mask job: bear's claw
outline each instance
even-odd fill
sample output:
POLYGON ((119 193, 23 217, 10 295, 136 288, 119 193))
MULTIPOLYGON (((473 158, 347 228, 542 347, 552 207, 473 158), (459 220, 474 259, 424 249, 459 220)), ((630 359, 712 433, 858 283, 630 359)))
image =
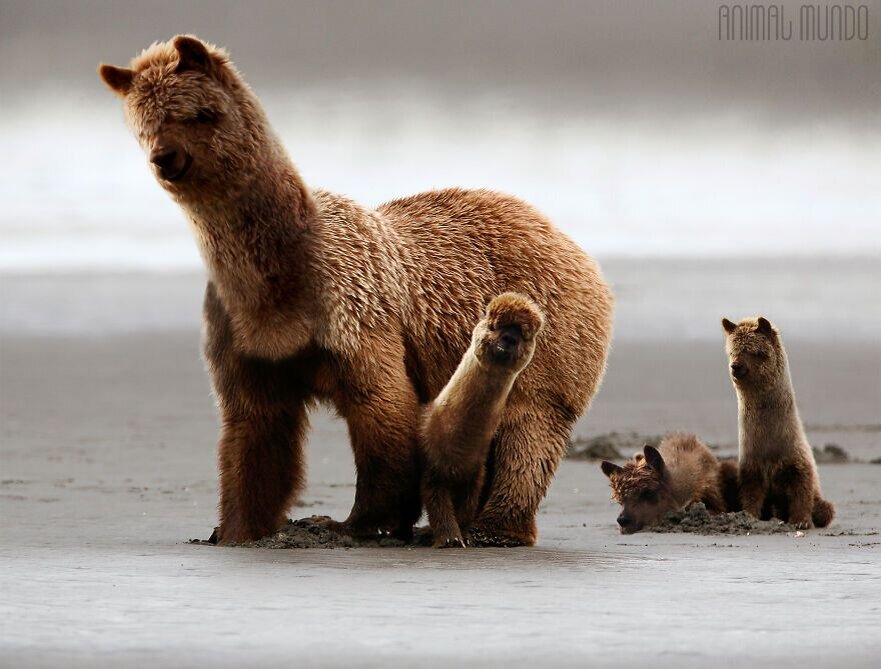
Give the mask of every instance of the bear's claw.
POLYGON ((436 539, 434 543, 434 548, 465 548, 466 546, 465 542, 461 536, 453 536, 449 537, 436 539))

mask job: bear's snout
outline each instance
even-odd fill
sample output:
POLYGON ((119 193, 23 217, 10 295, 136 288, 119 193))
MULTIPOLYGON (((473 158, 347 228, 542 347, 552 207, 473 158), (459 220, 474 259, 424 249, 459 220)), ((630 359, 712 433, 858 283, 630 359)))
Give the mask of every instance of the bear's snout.
POLYGON ((160 177, 164 180, 169 181, 175 181, 183 177, 189 169, 193 160, 190 155, 184 151, 174 146, 168 145, 158 145, 151 152, 149 158, 151 163, 156 166, 160 177))
POLYGON ((731 364, 731 372, 732 376, 736 379, 740 379, 744 378, 747 374, 747 367, 743 364, 739 362, 735 362, 731 364))

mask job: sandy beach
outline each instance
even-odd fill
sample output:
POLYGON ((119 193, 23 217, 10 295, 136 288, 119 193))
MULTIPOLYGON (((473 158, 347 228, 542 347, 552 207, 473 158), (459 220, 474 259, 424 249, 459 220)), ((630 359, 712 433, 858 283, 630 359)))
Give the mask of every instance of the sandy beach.
MULTIPOLYGON (((824 491, 838 506, 833 526, 798 536, 712 536, 642 533, 625 537, 617 533, 607 484, 596 462, 565 460, 539 515, 540 542, 535 548, 438 551, 426 548, 274 550, 189 545, 189 538, 207 538, 215 522, 215 411, 198 350, 199 277, 126 277, 5 277, 0 352, 2 437, 0 541, 0 663, 4 666, 257 666, 507 665, 537 661, 546 666, 600 665, 729 666, 872 666, 881 652, 877 631, 881 623, 881 466, 866 463, 881 454, 881 347, 870 339, 792 336, 789 351, 802 413, 814 446, 836 443, 858 463, 820 465, 824 491), (106 314, 104 298, 120 304, 117 314, 106 314), (58 326, 54 337, 46 329, 53 313, 58 326), (100 328, 89 327, 89 303, 100 328)), ((646 269, 644 262, 609 262, 606 269, 619 287, 619 334, 603 389, 575 435, 588 437, 615 430, 654 434, 671 429, 692 429, 730 455, 736 445, 736 410, 714 321, 703 335, 677 342, 668 335, 676 319, 660 328, 637 327, 646 308, 646 290, 628 289, 646 269)), ((346 516, 354 493, 354 473, 344 425, 328 413, 315 413, 308 445, 309 483, 294 516, 346 516)), ((702 319, 701 297, 693 291, 682 297, 702 319)), ((811 309, 800 307, 782 319, 810 318, 811 309)))

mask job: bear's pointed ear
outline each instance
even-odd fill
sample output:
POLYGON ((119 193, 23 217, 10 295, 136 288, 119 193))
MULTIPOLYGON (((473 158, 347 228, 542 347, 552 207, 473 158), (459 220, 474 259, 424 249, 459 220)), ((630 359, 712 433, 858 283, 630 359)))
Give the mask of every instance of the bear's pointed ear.
POLYGON ((185 35, 180 35, 174 38, 173 44, 179 55, 179 63, 176 69, 177 72, 192 70, 210 73, 213 68, 213 62, 211 54, 206 45, 197 38, 185 35))
POLYGON ((649 445, 644 445, 644 453, 645 459, 649 467, 658 473, 662 473, 664 469, 664 461, 662 456, 658 450, 654 447, 649 445))
POLYGON ((131 87, 134 76, 133 70, 125 68, 121 68, 101 63, 98 69, 99 75, 106 85, 115 93, 119 95, 124 96, 128 93, 131 87))
POLYGON ((776 332, 772 324, 765 318, 760 316, 757 320, 757 324, 756 331, 771 337, 775 336, 776 332))
POLYGON ((729 334, 733 333, 736 328, 736 324, 726 318, 722 318, 722 326, 724 331, 729 334))
POLYGON ((607 461, 602 461, 601 466, 602 471, 607 477, 611 478, 613 475, 621 472, 623 468, 611 462, 607 461))

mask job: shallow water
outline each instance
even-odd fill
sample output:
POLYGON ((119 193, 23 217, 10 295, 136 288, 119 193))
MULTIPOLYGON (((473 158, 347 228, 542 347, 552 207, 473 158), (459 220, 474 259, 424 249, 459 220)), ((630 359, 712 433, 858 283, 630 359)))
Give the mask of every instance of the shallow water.
MULTIPOLYGON (((261 91, 274 124, 308 184, 344 193, 367 205, 441 186, 485 187, 513 193, 533 203, 589 252, 601 256, 670 256, 881 255, 881 240, 876 227, 881 206, 880 133, 867 127, 803 122, 788 128, 760 123, 743 112, 685 115, 610 114, 596 109, 539 110, 512 102, 500 91, 454 100, 426 85, 397 83, 363 89, 315 85, 301 89, 261 91)), ((200 260, 183 215, 155 181, 140 148, 125 126, 119 102, 110 95, 55 83, 0 109, 0 141, 6 155, 0 166, 0 271, 130 270, 177 271, 199 269, 200 260)))

